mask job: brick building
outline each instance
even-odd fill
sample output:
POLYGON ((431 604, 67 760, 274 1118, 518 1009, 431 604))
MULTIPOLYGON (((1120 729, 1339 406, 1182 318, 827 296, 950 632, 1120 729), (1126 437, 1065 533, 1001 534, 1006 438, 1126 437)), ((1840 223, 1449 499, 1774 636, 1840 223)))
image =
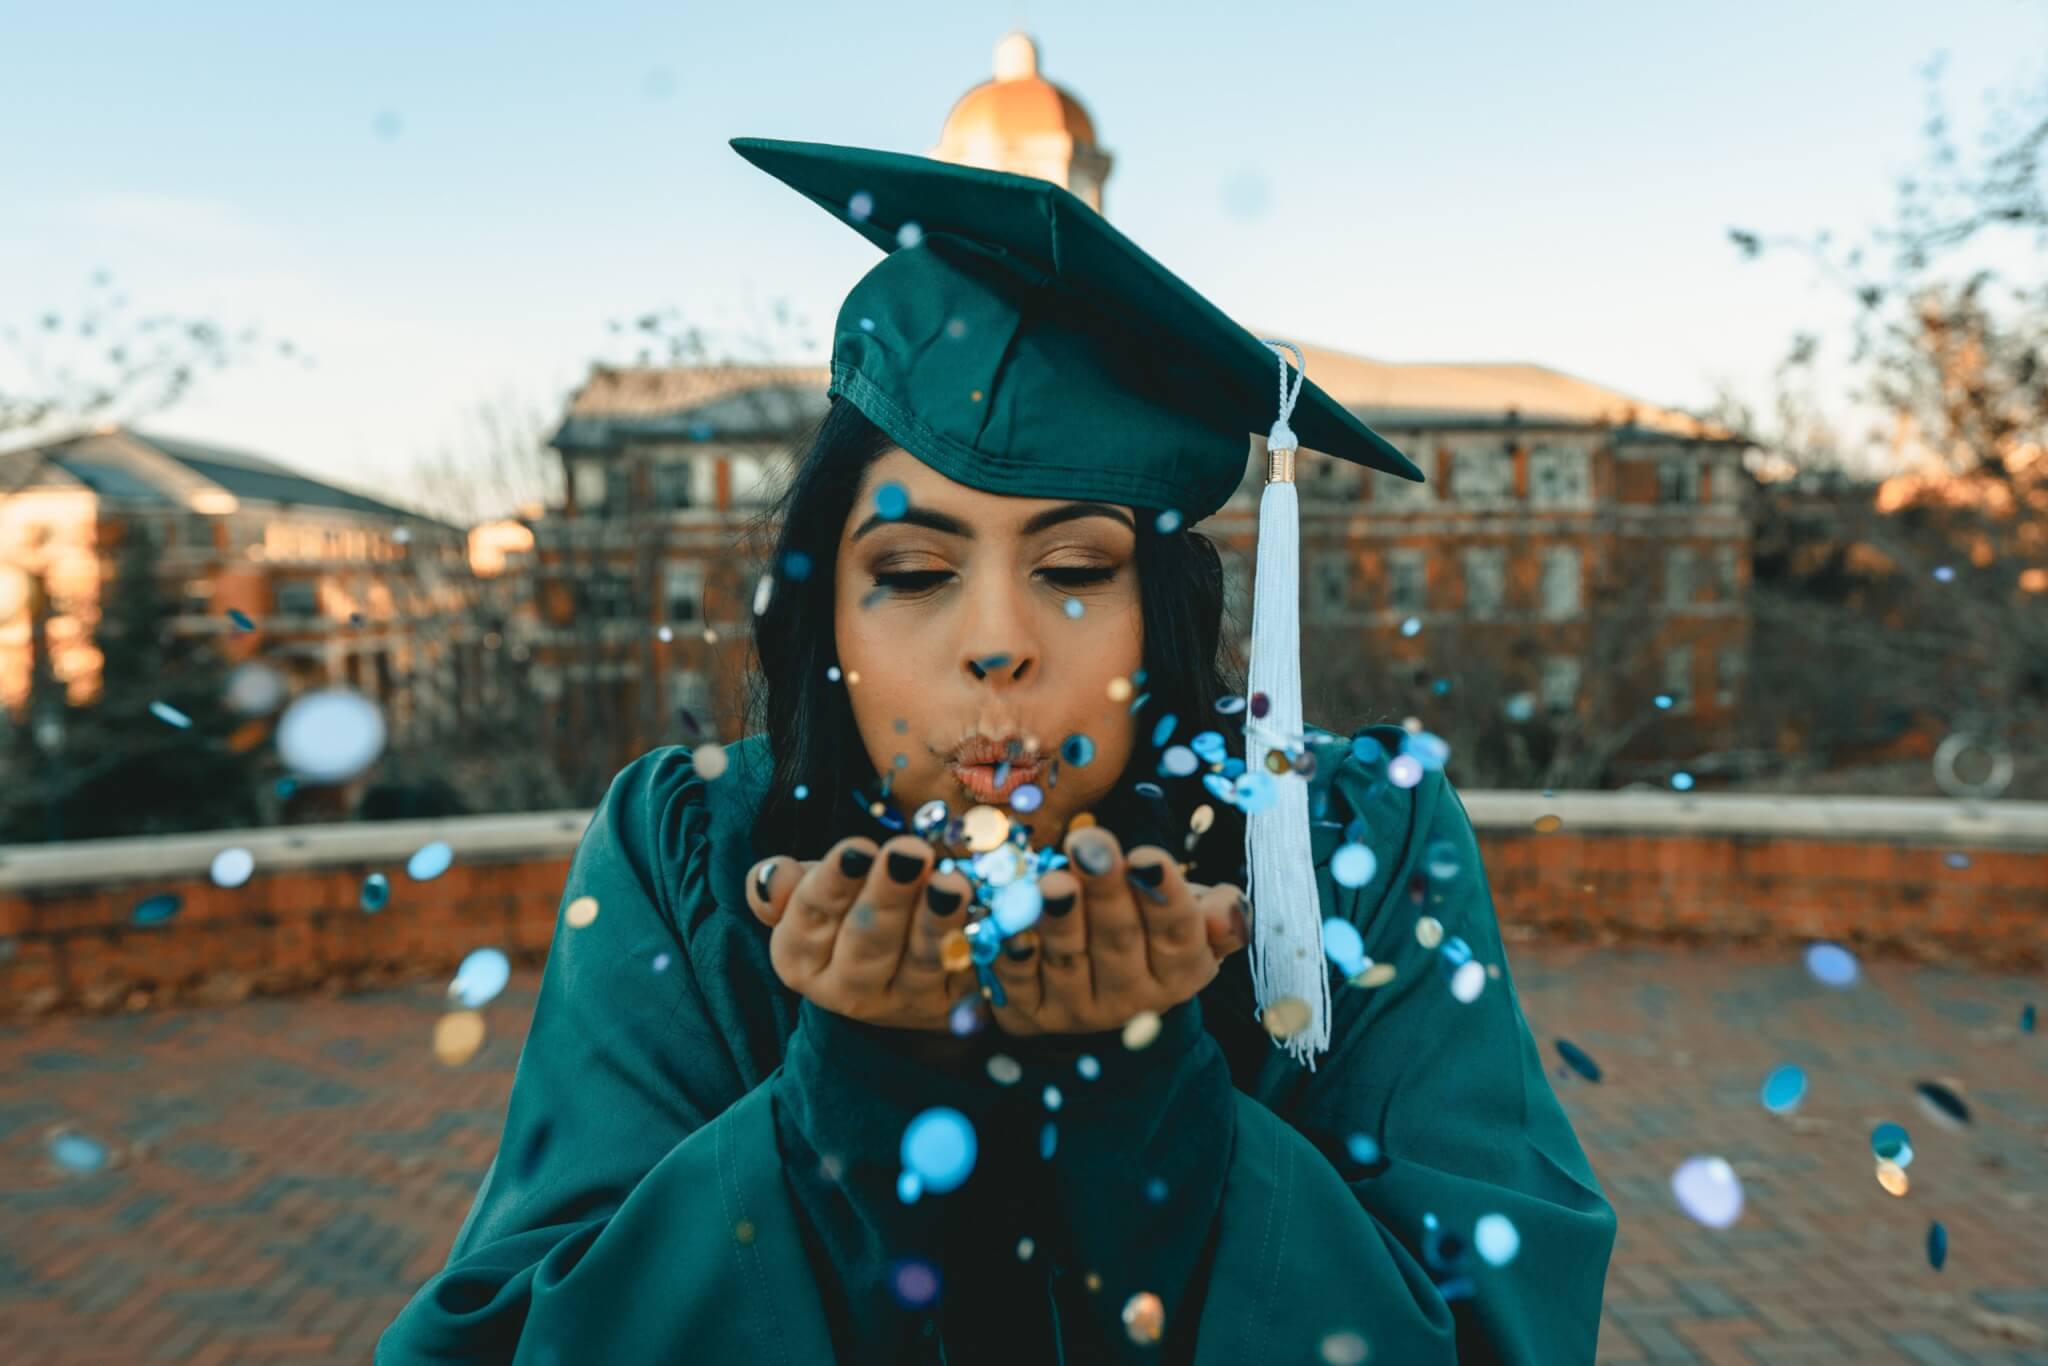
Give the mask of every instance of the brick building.
MULTIPOLYGON (((1609 773, 1659 774, 1675 760, 1724 747, 1746 669, 1749 538, 1741 438, 1689 416, 1535 364, 1388 364, 1311 346, 1307 373, 1416 459, 1431 479, 1419 487, 1310 455, 1302 470, 1304 629, 1319 643, 1309 667, 1310 712, 1335 722, 1407 712, 1414 701, 1391 682, 1390 668, 1463 679, 1470 693, 1505 698, 1551 726, 1609 727, 1612 713, 1656 714, 1656 724, 1633 728, 1609 773)), ((725 366, 595 367, 553 439, 569 477, 567 502, 534 522, 539 628, 535 677, 554 710, 564 760, 589 770, 579 791, 651 743, 740 726, 748 605, 763 551, 752 531, 792 440, 824 409, 824 367, 725 366)), ((1080 101, 1042 78, 1032 41, 1012 33, 997 47, 995 76, 955 103, 932 155, 1053 179, 1100 206, 1110 162, 1080 101)), ((1239 637, 1249 633, 1249 568, 1263 458, 1253 442, 1244 489, 1203 528, 1223 545, 1239 637)))
POLYGON ((166 591, 180 606, 174 630, 213 635, 229 661, 260 659, 281 673, 293 690, 343 683, 380 702, 395 738, 438 731, 479 701, 494 675, 481 656, 503 644, 478 599, 464 530, 310 477, 262 457, 118 428, 107 428, 0 456, 0 700, 17 718, 28 699, 33 637, 41 631, 55 678, 73 703, 87 703, 98 693, 100 660, 91 640, 122 537, 140 532, 154 541, 166 591))

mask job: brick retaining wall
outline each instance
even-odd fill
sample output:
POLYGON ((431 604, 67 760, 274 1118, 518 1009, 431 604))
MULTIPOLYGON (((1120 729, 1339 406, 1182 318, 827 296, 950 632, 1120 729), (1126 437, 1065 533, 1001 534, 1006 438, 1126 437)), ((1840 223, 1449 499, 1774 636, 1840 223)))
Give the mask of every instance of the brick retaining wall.
MULTIPOLYGON (((418 822, 340 825, 0 848, 0 1015, 41 1013, 54 1008, 132 1009, 170 998, 213 999, 443 975, 470 949, 495 944, 525 963, 545 957, 570 856, 589 813, 573 811, 418 822), (222 890, 206 874, 214 855, 230 845, 250 849, 258 870, 245 886, 222 890), (410 853, 436 838, 453 846, 455 864, 435 881, 416 884, 403 871, 410 853), (136 904, 164 892, 183 898, 177 917, 158 927, 132 924, 136 904), (390 905, 374 915, 360 909, 360 885, 372 871, 391 879, 390 905)), ((1464 793, 1509 938, 1694 940, 1785 945, 1832 938, 1869 953, 2019 970, 2048 962, 2048 803, 1977 805, 1907 800, 1614 793, 1464 793), (1563 818, 1561 830, 1538 835, 1532 822, 1546 812, 1563 818)))

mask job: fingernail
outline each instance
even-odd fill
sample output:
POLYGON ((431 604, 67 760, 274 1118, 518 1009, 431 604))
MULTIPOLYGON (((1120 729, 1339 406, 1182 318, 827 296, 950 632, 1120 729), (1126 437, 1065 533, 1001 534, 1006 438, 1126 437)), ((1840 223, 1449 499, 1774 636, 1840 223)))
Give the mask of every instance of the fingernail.
POLYGON ((1127 869, 1126 876, 1127 882, 1155 905, 1168 905, 1168 898, 1157 886, 1140 878, 1137 869, 1127 869))
POLYGON ((936 885, 928 885, 926 895, 928 905, 935 915, 942 917, 952 914, 961 904, 962 894, 956 891, 944 889, 936 885))
POLYGON ((1134 864, 1130 865, 1130 873, 1145 885, 1152 888, 1160 887, 1165 877, 1165 865, 1161 863, 1134 864))
POLYGON ((1011 942, 1005 949, 1006 956, 1011 960, 1017 962, 1029 961, 1035 950, 1035 943, 1027 939, 1018 939, 1011 942))
POLYGON ((1087 872, 1094 876, 1103 876, 1110 872, 1114 864, 1114 857, 1107 841, 1091 836, 1084 836, 1074 842, 1072 853, 1076 861, 1087 872))
POLYGON ((843 851, 839 862, 844 875, 850 878, 863 878, 873 865, 873 856, 856 846, 843 851))
POLYGON ((925 866, 923 859, 900 851, 891 851, 886 859, 889 875, 892 880, 900 884, 907 884, 915 880, 922 872, 925 866))
POLYGON ((1042 912, 1055 918, 1062 917, 1070 912, 1076 904, 1076 897, 1073 893, 1064 895, 1044 898, 1042 902, 1042 912))
POLYGON ((770 900, 770 888, 776 866, 771 860, 763 863, 756 868, 753 879, 757 897, 764 904, 770 900))

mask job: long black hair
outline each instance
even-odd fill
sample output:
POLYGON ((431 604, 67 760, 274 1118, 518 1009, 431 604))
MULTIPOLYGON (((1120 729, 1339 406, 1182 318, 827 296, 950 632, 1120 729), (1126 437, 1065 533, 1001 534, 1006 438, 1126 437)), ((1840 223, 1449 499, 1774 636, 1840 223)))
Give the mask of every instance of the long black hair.
MULTIPOLYGON (((765 612, 754 619, 755 669, 750 680, 749 730, 766 738, 773 768, 752 832, 755 855, 817 859, 839 839, 855 833, 881 840, 893 831, 853 796, 879 799, 877 774, 861 739, 845 685, 827 677, 835 657, 836 564, 839 538, 868 466, 896 443, 843 397, 797 445, 787 485, 756 526, 757 542, 773 545, 766 563, 774 582, 765 612)), ((1242 881, 1242 813, 1208 795, 1195 778, 1160 778, 1150 732, 1162 717, 1174 714, 1179 738, 1211 728, 1224 734, 1229 753, 1242 757, 1241 717, 1216 714, 1216 703, 1236 692, 1237 667, 1223 655, 1225 580, 1219 552, 1207 536, 1183 528, 1161 533, 1156 509, 1135 509, 1139 531, 1136 553, 1143 635, 1144 693, 1131 760, 1112 792, 1092 813, 1128 847, 1155 843, 1180 856, 1192 814, 1205 801, 1214 810, 1214 824, 1196 844, 1192 874, 1198 882, 1242 881), (1163 798, 1140 793, 1136 785, 1150 780, 1166 792, 1163 798)))

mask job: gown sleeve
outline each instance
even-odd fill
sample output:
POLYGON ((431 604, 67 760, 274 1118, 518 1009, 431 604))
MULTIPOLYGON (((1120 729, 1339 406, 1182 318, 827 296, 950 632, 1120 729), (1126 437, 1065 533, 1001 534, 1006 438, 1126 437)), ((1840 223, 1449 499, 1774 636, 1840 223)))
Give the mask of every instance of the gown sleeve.
POLYGON ((1550 1363, 1592 1361, 1615 1221, 1556 1099, 1516 1000, 1471 823, 1441 771, 1404 791, 1348 760, 1333 784, 1366 826, 1378 869, 1363 887, 1334 886, 1325 849, 1316 874, 1325 910, 1358 926, 1370 957, 1397 970, 1392 982, 1372 989, 1333 983, 1332 1047, 1310 1074, 1259 1038, 1254 1084, 1235 1086, 1215 1034, 1197 1024, 1197 1009, 1220 1004, 1213 992, 1172 1012, 1158 1042, 1144 1053, 1104 1058, 1107 1101, 1064 1113, 1055 1185, 1072 1241, 1065 1254, 1100 1277, 1100 1289, 1074 1301, 1124 1361, 1343 1361, 1362 1344, 1371 1361, 1550 1363), (1490 972, 1478 997, 1463 1003, 1451 992, 1444 947, 1424 947, 1415 926, 1427 914, 1490 972), (1483 1217, 1487 1252, 1498 1259, 1510 1228, 1519 1250, 1496 1266, 1473 1247, 1483 1217), (1157 1346, 1141 1331, 1155 1309, 1164 1332, 1157 1346))

